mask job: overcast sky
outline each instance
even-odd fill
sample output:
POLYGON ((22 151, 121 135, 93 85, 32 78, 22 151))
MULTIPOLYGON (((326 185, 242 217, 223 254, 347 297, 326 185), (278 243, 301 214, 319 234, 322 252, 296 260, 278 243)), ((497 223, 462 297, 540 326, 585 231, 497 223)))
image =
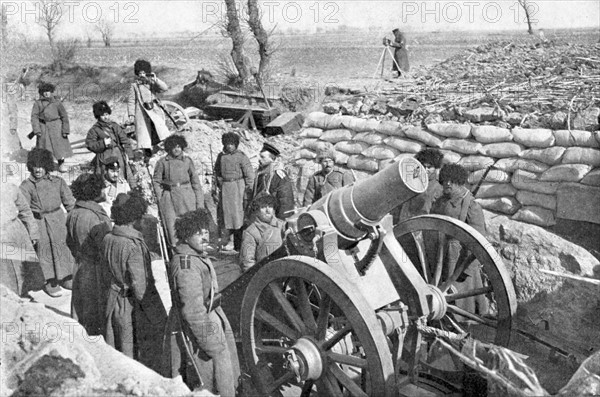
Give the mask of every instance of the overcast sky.
MULTIPOLYGON (((434 31, 510 30, 526 29, 525 15, 516 0, 479 1, 475 0, 453 1, 446 0, 436 1, 358 1, 318 1, 308 0, 286 1, 260 1, 263 12, 263 23, 267 26, 277 26, 278 30, 285 32, 290 30, 312 32, 319 30, 334 30, 343 25, 360 28, 369 28, 387 33, 395 26, 409 32, 434 31)), ((130 1, 67 1, 61 8, 62 18, 58 33, 60 38, 75 37, 83 38, 87 31, 93 31, 94 23, 101 18, 106 18, 116 23, 115 37, 122 38, 134 36, 155 35, 163 37, 183 32, 198 33, 210 28, 225 15, 224 2, 219 0, 185 1, 162 1, 152 0, 130 1)), ((600 0, 528 0, 537 29, 574 28, 600 28, 600 0)), ((32 2, 14 1, 1 1, 8 16, 11 29, 31 37, 43 37, 43 30, 34 23, 37 11, 32 2)))

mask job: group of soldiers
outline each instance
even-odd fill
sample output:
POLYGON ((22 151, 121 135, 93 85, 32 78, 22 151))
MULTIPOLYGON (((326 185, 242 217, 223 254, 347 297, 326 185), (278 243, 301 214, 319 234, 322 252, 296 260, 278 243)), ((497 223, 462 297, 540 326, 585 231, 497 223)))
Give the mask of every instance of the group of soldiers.
MULTIPOLYGON (((137 61, 134 69, 140 80, 132 90, 131 114, 137 131, 142 120, 145 127, 136 138, 146 157, 152 156, 156 145, 160 143, 166 153, 155 165, 152 180, 164 240, 157 252, 166 259, 174 310, 167 314, 156 287, 151 264, 157 254, 149 225, 148 202, 138 190, 132 170, 133 145, 121 126, 110 120, 111 108, 104 100, 93 104, 92 110, 97 121, 87 133, 86 146, 94 155, 91 172, 82 173, 70 186, 53 170, 64 172, 64 153, 46 147, 61 148, 54 143, 68 138, 68 126, 53 125, 61 120, 48 118, 48 106, 55 106, 57 115, 63 113, 48 93, 54 89, 47 85, 40 86, 41 101, 34 106, 36 124, 32 122, 39 145, 29 152, 26 165, 31 175, 19 186, 8 186, 6 200, 2 201, 2 242, 14 247, 11 255, 2 255, 2 281, 23 297, 40 282, 45 292, 52 297, 60 296, 65 288, 72 290, 71 316, 78 320, 89 335, 102 335, 111 346, 166 376, 181 375, 191 388, 201 385, 222 395, 235 395, 239 374, 236 348, 228 321, 220 306, 216 273, 208 254, 211 240, 208 231, 218 225, 218 250, 238 254, 241 271, 246 271, 272 254, 284 244, 287 219, 297 211, 293 185, 280 159, 281 153, 272 143, 265 143, 259 153, 259 168, 254 170, 248 157, 239 148, 240 136, 231 132, 222 135, 223 150, 217 157, 214 169, 216 188, 216 211, 211 197, 205 195, 193 161, 185 152, 187 144, 185 137, 176 134, 166 136, 153 112, 152 97, 155 85, 163 89, 147 63, 137 61)), ((485 234, 483 212, 466 186, 468 173, 463 167, 453 164, 442 165, 444 156, 436 149, 425 149, 415 156, 428 171, 429 183, 427 190, 391 212, 395 223, 417 215, 432 213, 453 216, 485 234)), ((355 183, 353 174, 335 166, 335 149, 320 150, 316 159, 322 168, 309 179, 302 203, 307 208, 334 190, 355 183)), ((467 270, 465 283, 477 283, 478 273, 476 268, 467 270)), ((458 257, 460 246, 447 253, 458 257)))

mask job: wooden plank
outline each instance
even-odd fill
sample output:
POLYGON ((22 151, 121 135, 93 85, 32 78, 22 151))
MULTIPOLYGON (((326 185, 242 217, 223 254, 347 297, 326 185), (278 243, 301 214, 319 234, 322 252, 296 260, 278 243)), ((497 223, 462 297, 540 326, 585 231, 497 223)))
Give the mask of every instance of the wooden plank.
MULTIPOLYGON (((249 97, 253 99, 259 99, 264 101, 264 97, 262 95, 254 94, 246 94, 238 92, 232 91, 219 91, 218 93, 228 96, 243 97, 249 97)), ((274 96, 267 96, 267 99, 272 101, 276 101, 280 100, 280 97, 274 96)))
POLYGON ((264 134, 272 136, 276 135, 285 134, 289 134, 296 131, 300 130, 304 119, 301 113, 297 112, 287 112, 282 114, 268 124, 264 130, 264 134))

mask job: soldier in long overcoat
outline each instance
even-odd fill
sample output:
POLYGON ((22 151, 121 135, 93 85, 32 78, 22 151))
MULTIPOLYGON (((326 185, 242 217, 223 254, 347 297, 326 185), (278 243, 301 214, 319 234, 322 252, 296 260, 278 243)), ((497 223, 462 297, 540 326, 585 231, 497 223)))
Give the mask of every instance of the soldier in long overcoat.
POLYGON ((61 101, 57 98, 53 96, 55 89, 54 85, 47 83, 41 83, 38 88, 40 99, 35 101, 32 109, 31 118, 32 131, 37 137, 36 147, 50 151, 58 161, 60 172, 67 172, 67 168, 64 164, 65 158, 74 156, 68 138, 70 131, 70 127, 68 115, 61 101))
POLYGON ((244 217, 245 203, 251 195, 252 188, 254 183, 254 170, 248 157, 238 149, 239 143, 239 135, 232 133, 227 133, 222 135, 223 150, 217 157, 214 170, 218 187, 220 191, 218 203, 219 225, 222 233, 221 238, 225 250, 238 250, 241 243, 241 229, 244 224, 244 217), (235 242, 230 241, 232 234, 235 238, 235 242))
POLYGON ((137 148, 151 151, 152 147, 166 139, 170 134, 165 121, 165 113, 158 105, 158 101, 156 94, 161 93, 168 90, 168 85, 158 78, 152 71, 150 62, 140 59, 134 63, 134 71, 136 79, 131 85, 127 105, 128 113, 130 122, 134 123, 137 144, 137 148))
POLYGON ((266 142, 260 152, 259 165, 254 184, 252 201, 261 194, 267 194, 272 196, 276 199, 275 210, 276 217, 283 220, 292 215, 294 211, 294 196, 292 183, 288 177, 281 163, 276 160, 281 153, 276 147, 266 142))
POLYGON ((392 66, 392 71, 398 72, 398 77, 402 76, 402 72, 408 72, 410 68, 406 46, 407 43, 404 34, 397 28, 393 30, 394 37, 394 41, 390 43, 390 46, 395 48, 394 55, 394 60, 392 66))
POLYGON ((23 296, 34 286, 29 279, 33 272, 38 260, 34 247, 39 241, 39 230, 28 202, 21 192, 18 186, 11 183, 5 183, 2 189, 3 198, 0 202, 0 241, 2 245, 0 276, 2 283, 19 295, 23 296))
POLYGON ((105 270, 101 267, 102 240, 112 227, 112 222, 98 202, 103 199, 104 180, 102 176, 97 174, 81 174, 73 183, 71 188, 76 201, 75 206, 67 217, 67 244, 75 260, 71 305, 71 314, 86 330, 89 335, 102 335, 104 331, 104 317, 105 287, 102 282, 107 278, 101 273, 105 270))
POLYGON ((204 207, 204 196, 201 183, 197 173, 192 159, 183 153, 188 143, 183 136, 173 135, 165 139, 164 146, 168 154, 156 163, 153 179, 154 188, 158 199, 162 216, 169 235, 169 242, 172 246, 176 246, 176 240, 174 226, 176 218, 188 212, 204 207))
POLYGON ((285 222, 274 216, 274 208, 276 205, 276 200, 273 196, 263 195, 256 198, 252 203, 250 207, 254 216, 254 221, 244 230, 240 255, 240 263, 242 271, 246 271, 257 263, 270 255, 280 247, 282 246, 284 232, 285 222))
POLYGON ((339 188, 352 184, 355 178, 351 174, 340 169, 334 166, 336 153, 334 149, 320 150, 317 155, 317 161, 321 164, 322 170, 314 174, 309 180, 304 195, 304 207, 309 206, 332 191, 339 188))
POLYGON ((134 188, 136 184, 135 179, 129 165, 129 161, 133 159, 133 152, 131 142, 128 136, 120 125, 110 120, 111 108, 105 101, 100 101, 93 104, 93 113, 97 121, 88 132, 85 141, 87 149, 96 154, 92 162, 95 172, 100 175, 104 174, 104 166, 108 158, 116 158, 119 163, 119 167, 124 176, 128 181, 131 187, 134 188))
MULTIPOLYGON (((482 208, 474 199, 473 195, 466 187, 468 172, 465 168, 457 164, 447 164, 440 170, 439 180, 443 188, 443 194, 433 205, 431 213, 449 216, 466 223, 485 236, 486 234, 485 220, 482 208)), ((475 259, 463 273, 455 284, 458 293, 483 287, 481 273, 481 263, 475 259)), ((447 238, 445 265, 442 274, 442 280, 453 274, 461 255, 461 251, 465 249, 457 239, 447 238)), ((487 314, 489 306, 486 298, 483 294, 474 297, 458 300, 456 304, 460 307, 472 313, 483 315, 487 314)), ((428 249, 428 257, 435 258, 434 248, 428 249)), ((430 236, 424 240, 430 242, 435 240, 436 236, 430 236)))
POLYGON ((23 181, 20 187, 21 191, 29 203, 34 216, 37 221, 40 233, 40 237, 37 249, 41 267, 47 284, 46 290, 51 296, 59 294, 58 284, 71 289, 74 260, 66 244, 67 231, 65 209, 68 213, 74 208, 75 200, 71 191, 64 180, 58 176, 48 174, 54 167, 52 155, 48 150, 35 148, 28 154, 27 167, 31 174, 29 178, 23 181))
POLYGON ((150 252, 141 233, 133 225, 138 224, 147 210, 147 204, 138 193, 119 195, 113 204, 111 213, 115 224, 111 232, 104 237, 102 244, 103 265, 106 269, 108 289, 105 316, 105 339, 107 343, 129 357, 133 358, 159 373, 165 374, 161 358, 162 352, 162 336, 167 320, 166 312, 155 285, 151 265, 150 252))
MULTIPOLYGON (((186 334, 192 342, 193 358, 199 366, 201 379, 210 391, 225 396, 235 396, 238 379, 240 373, 235 342, 231 327, 218 299, 218 287, 216 273, 210 260, 205 253, 209 220, 207 210, 201 209, 184 215, 176 221, 175 229, 179 240, 169 269, 176 298, 174 304, 180 311, 186 334)), ((186 362, 184 376, 188 385, 192 390, 198 386, 198 381, 190 369, 191 365, 186 362)))

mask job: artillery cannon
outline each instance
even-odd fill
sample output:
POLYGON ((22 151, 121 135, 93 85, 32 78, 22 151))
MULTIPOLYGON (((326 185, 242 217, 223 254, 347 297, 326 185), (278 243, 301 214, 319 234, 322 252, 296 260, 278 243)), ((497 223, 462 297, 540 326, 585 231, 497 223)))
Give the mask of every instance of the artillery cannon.
POLYGON ((415 159, 404 159, 368 178, 328 194, 288 222, 290 229, 283 247, 248 271, 222 291, 224 307, 241 347, 240 360, 260 395, 379 396, 394 396, 415 386, 440 394, 461 393, 463 369, 458 361, 434 343, 435 337, 464 338, 469 335, 489 343, 508 345, 512 318, 516 310, 516 297, 510 278, 499 256, 483 236, 470 226, 449 217, 433 215, 414 217, 393 227, 389 211, 427 189, 427 177, 423 167, 415 159), (458 282, 472 266, 479 267, 482 281, 478 287, 466 290, 457 288, 458 282), (483 298, 493 308, 487 317, 476 309, 465 309, 460 302, 474 297, 483 298), (460 245, 460 254, 451 273, 445 268, 449 242, 460 245))

